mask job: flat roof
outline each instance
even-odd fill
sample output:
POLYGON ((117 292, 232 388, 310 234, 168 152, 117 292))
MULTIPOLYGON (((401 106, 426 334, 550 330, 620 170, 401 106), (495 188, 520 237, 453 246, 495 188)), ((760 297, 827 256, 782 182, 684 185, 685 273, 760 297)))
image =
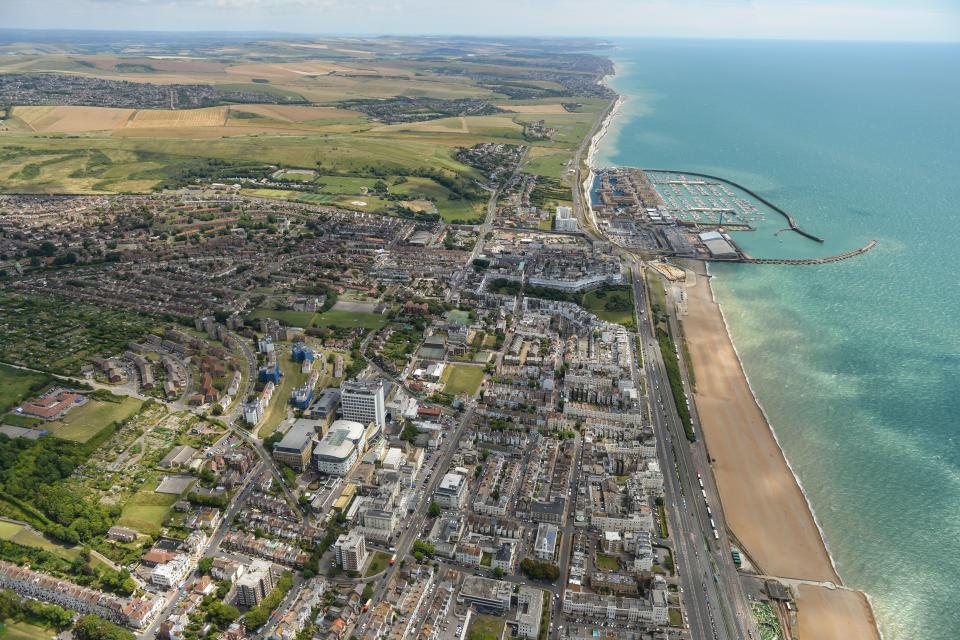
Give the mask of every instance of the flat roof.
POLYGON ((308 447, 316 432, 317 421, 300 418, 296 420, 280 442, 275 445, 274 450, 278 450, 286 452, 301 452, 308 447))

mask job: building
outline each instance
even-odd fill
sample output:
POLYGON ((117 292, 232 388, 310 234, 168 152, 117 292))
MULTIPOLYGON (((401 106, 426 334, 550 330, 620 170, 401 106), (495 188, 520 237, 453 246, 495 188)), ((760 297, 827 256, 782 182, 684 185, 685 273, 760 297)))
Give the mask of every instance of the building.
POLYGON ((115 623, 139 629, 145 627, 162 608, 162 600, 158 598, 123 598, 85 587, 4 561, 0 561, 0 588, 12 590, 22 596, 40 601, 52 603, 82 614, 93 614, 115 623))
POLYGON ((592 593, 565 589, 563 597, 563 612, 569 615, 603 619, 629 623, 649 623, 662 625, 667 623, 669 612, 665 590, 654 588, 651 600, 618 596, 604 596, 592 593))
POLYGON ((328 388, 323 390, 310 407, 304 416, 321 422, 321 428, 319 432, 321 436, 325 434, 327 429, 332 423, 335 417, 337 408, 340 402, 340 390, 336 388, 328 388))
POLYGON ((477 546, 470 544, 460 544, 456 546, 455 561, 469 567, 479 567, 481 563, 483 554, 482 550, 477 546))
POLYGON ((517 606, 516 623, 518 636, 530 640, 535 640, 539 637, 540 627, 542 619, 543 594, 541 590, 526 586, 521 586, 517 595, 517 606))
POLYGON ((483 610, 487 610, 501 614, 509 610, 513 588, 511 584, 503 581, 486 578, 478 576, 469 575, 464 578, 458 600, 475 606, 483 610))
POLYGON ((716 231, 710 231, 699 234, 699 238, 713 258, 726 259, 733 259, 739 257, 737 252, 733 245, 729 236, 716 231))
POLYGON ((577 220, 571 207, 564 206, 556 207, 556 214, 554 222, 554 229, 557 231, 576 232, 578 228, 577 220))
POLYGON ((313 452, 313 464, 317 471, 330 475, 343 476, 347 474, 357 461, 360 454, 365 448, 365 429, 362 424, 347 420, 337 420, 331 426, 328 432, 315 446, 313 452))
POLYGON ((536 522, 544 522, 558 525, 562 525, 565 507, 565 500, 561 497, 556 497, 550 503, 536 501, 531 504, 531 517, 536 522))
POLYGON ((491 569, 500 569, 506 573, 511 573, 513 569, 514 551, 514 544, 504 542, 499 548, 492 558, 491 565, 491 569))
POLYGON ((249 567, 237 581, 237 600, 238 604, 249 607, 257 606, 273 589, 274 585, 271 562, 263 560, 253 560, 249 567))
POLYGON ((107 538, 113 540, 126 543, 134 542, 138 537, 138 532, 129 528, 118 526, 112 526, 107 533, 107 538))
POLYGON ((360 572, 365 563, 367 555, 366 542, 362 533, 355 531, 351 531, 339 536, 334 545, 335 556, 337 564, 345 570, 360 572))
POLYGON ((315 432, 314 423, 308 420, 298 419, 291 427, 280 442, 275 445, 272 453, 274 460, 284 463, 300 473, 305 469, 310 459, 315 432))
POLYGON ((440 506, 453 509, 458 509, 463 507, 467 493, 467 486, 466 477, 457 473, 446 473, 434 493, 434 499, 440 506))
POLYGON ((382 379, 363 381, 344 381, 341 385, 341 406, 344 419, 367 425, 374 421, 381 430, 386 424, 385 410, 384 385, 382 379))
POLYGON ((539 523, 538 530, 534 547, 534 555, 540 560, 552 562, 555 558, 558 532, 558 526, 548 523, 539 523))
POLYGON ((151 572, 150 577, 151 583, 166 589, 178 587, 181 585, 191 570, 191 563, 189 557, 185 555, 178 555, 168 562, 155 566, 151 572))

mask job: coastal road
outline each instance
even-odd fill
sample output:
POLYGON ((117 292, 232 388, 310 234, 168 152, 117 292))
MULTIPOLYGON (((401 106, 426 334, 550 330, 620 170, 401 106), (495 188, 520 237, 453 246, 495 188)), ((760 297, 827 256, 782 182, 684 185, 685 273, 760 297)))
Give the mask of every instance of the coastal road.
MULTIPOLYGON (((634 292, 641 347, 653 411, 652 416, 662 459, 665 463, 664 474, 668 499, 666 503, 676 563, 679 567, 685 607, 693 638, 735 638, 758 637, 736 569, 732 562, 721 505, 702 440, 692 445, 688 442, 671 393, 662 354, 654 336, 644 288, 640 260, 630 254, 634 265, 634 292), (719 538, 714 540, 714 524, 719 538)), ((699 422, 694 418, 694 429, 700 434, 699 422)), ((691 402, 691 411, 695 416, 695 408, 691 402)))

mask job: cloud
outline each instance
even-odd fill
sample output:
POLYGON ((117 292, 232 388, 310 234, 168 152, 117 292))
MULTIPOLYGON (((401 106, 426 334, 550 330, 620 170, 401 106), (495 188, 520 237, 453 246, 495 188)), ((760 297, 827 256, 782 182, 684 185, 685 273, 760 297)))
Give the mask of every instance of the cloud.
POLYGON ((939 40, 960 41, 960 7, 949 0, 595 0, 337 0, 44 0, 2 0, 5 26, 37 28, 85 28, 165 30, 268 30, 304 33, 347 33, 515 35, 760 38, 883 40, 939 40))

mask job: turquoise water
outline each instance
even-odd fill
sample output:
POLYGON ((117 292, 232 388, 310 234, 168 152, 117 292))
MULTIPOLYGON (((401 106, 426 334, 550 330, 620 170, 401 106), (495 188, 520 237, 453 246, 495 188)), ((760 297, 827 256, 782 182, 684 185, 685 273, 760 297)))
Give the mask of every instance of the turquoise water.
MULTIPOLYGON (((960 47, 951 45, 736 42, 623 41, 612 54, 619 68, 612 85, 629 100, 599 150, 600 163, 701 171, 727 177, 752 188, 793 214, 801 226, 828 240, 822 248, 808 242, 811 256, 842 252, 878 239, 877 249, 853 260, 815 267, 719 265, 713 283, 753 387, 809 497, 844 581, 870 594, 886 639, 960 639, 960 273, 960 47)), ((749 253, 762 257, 798 251, 795 242, 763 230, 735 236, 749 253)))

